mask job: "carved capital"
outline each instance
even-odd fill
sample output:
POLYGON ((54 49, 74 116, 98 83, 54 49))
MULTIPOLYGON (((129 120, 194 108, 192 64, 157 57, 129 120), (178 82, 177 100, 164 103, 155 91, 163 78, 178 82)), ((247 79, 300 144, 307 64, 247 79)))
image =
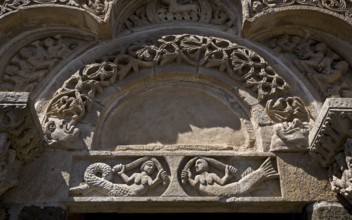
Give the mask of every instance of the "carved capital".
POLYGON ((352 98, 328 98, 325 102, 318 117, 315 122, 315 126, 313 128, 310 133, 309 141, 310 149, 310 154, 320 165, 324 167, 328 167, 335 161, 335 157, 342 149, 347 137, 351 137, 352 133, 352 98))
POLYGON ((18 169, 22 161, 23 162, 28 162, 41 153, 43 141, 43 136, 39 121, 37 117, 29 97, 29 93, 5 92, 0 92, 0 195, 10 188, 17 184, 18 169))
POLYGON ((29 93, 9 92, 0 92, 0 131, 7 133, 9 140, 11 144, 10 147, 16 151, 16 157, 23 162, 27 162, 31 160, 41 153, 42 149, 43 139, 43 135, 40 124, 29 96, 29 93))

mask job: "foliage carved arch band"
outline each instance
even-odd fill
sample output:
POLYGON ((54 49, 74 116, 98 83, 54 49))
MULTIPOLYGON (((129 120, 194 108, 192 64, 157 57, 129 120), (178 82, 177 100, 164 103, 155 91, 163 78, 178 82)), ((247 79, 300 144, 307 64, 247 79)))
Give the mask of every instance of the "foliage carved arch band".
POLYGON ((146 68, 152 68, 156 66, 164 66, 171 63, 183 63, 188 65, 216 69, 226 74, 234 80, 249 88, 259 102, 268 100, 270 97, 287 92, 291 89, 284 79, 278 75, 268 63, 254 51, 221 38, 185 34, 183 35, 173 35, 163 36, 151 43, 141 42, 131 44, 124 48, 119 48, 118 53, 107 56, 94 63, 87 65, 73 74, 69 79, 65 81, 62 87, 57 90, 47 106, 45 118, 42 123, 49 145, 67 141, 77 137, 79 131, 76 127, 77 123, 80 122, 91 109, 96 95, 116 82, 123 79, 133 72, 137 72, 141 69, 146 68))

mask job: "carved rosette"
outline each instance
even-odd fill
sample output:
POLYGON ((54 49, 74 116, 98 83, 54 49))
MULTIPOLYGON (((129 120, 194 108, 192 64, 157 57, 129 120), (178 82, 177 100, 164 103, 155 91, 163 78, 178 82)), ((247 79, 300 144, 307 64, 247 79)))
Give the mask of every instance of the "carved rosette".
POLYGON ((1 77, 1 83, 0 88, 4 91, 18 91, 33 92, 41 81, 46 77, 51 70, 57 66, 60 62, 73 53, 81 46, 81 41, 63 37, 59 34, 54 36, 34 41, 24 47, 21 48, 16 55, 12 57, 4 69, 4 73, 1 77))
POLYGON ((235 29, 236 18, 226 11, 226 7, 219 1, 205 0, 190 0, 181 2, 176 0, 151 0, 136 9, 132 10, 134 12, 123 22, 122 28, 130 30, 150 24, 154 24, 163 22, 180 21, 208 23, 217 26, 226 31, 231 30, 237 32, 235 29))
POLYGON ((16 11, 27 7, 36 6, 41 6, 60 5, 72 7, 85 9, 96 16, 102 20, 106 20, 106 18, 111 9, 112 1, 108 0, 8 0, 0 4, 0 18, 8 14, 8 13, 16 11))
POLYGON ((351 7, 352 5, 350 1, 342 0, 274 0, 276 1, 270 0, 252 0, 248 2, 249 6, 249 13, 250 17, 253 17, 260 13, 264 13, 275 8, 279 8, 291 6, 305 6, 324 9, 337 13, 351 19, 352 12, 351 14, 351 7))
POLYGON ((203 66, 207 68, 214 68, 229 75, 234 80, 242 83, 251 89, 259 101, 264 101, 273 96, 284 93, 289 91, 289 86, 269 65, 264 59, 253 51, 226 40, 213 37, 206 37, 194 35, 170 35, 161 37, 151 44, 140 42, 128 46, 126 50, 119 50, 124 52, 111 56, 104 61, 87 65, 82 69, 78 71, 69 78, 59 90, 57 90, 47 106, 46 115, 43 122, 43 127, 49 144, 51 143, 66 142, 65 137, 70 138, 77 134, 75 127, 90 109, 97 93, 101 92, 103 89, 124 78, 129 74, 143 68, 152 68, 156 66, 164 66, 168 64, 176 62, 194 66, 203 66), (55 118, 55 127, 49 126, 55 118), (60 139, 54 138, 55 136, 60 137, 60 139))
POLYGON ((268 46, 277 52, 286 54, 288 58, 292 59, 294 64, 301 73, 304 76, 309 80, 314 87, 318 88, 318 91, 325 97, 352 97, 352 92, 349 86, 349 84, 352 80, 350 75, 351 71, 350 65, 324 43, 318 41, 307 37, 305 38, 294 35, 282 35, 271 39, 266 42, 268 46))
POLYGON ((332 190, 342 195, 352 204, 352 186, 350 180, 352 177, 351 173, 352 161, 351 157, 352 155, 352 141, 352 99, 348 98, 328 98, 325 102, 319 115, 316 121, 316 125, 312 130, 310 137, 310 154, 314 160, 316 160, 321 166, 329 169, 329 174, 332 190))

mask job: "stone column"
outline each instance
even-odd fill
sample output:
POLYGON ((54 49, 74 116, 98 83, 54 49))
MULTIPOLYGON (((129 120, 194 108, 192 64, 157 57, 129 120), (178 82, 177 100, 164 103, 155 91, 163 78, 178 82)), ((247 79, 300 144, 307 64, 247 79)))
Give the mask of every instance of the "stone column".
POLYGON ((345 207, 339 203, 335 202, 329 202, 323 201, 321 202, 317 202, 307 206, 305 213, 306 215, 306 219, 309 220, 333 220, 331 219, 338 220, 351 220, 352 218, 352 210, 349 210, 348 207, 345 207))

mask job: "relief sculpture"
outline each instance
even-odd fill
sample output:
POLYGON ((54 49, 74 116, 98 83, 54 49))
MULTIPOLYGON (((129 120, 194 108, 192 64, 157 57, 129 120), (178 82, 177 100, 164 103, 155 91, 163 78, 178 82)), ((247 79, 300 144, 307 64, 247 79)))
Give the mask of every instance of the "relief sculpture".
POLYGON ((32 92, 36 89, 38 84, 50 71, 56 65, 66 57, 73 53, 78 46, 78 42, 64 38, 60 34, 55 36, 40 40, 35 41, 19 50, 18 54, 12 57, 5 69, 5 74, 3 75, 1 89, 7 91, 21 91, 32 92))
POLYGON ((201 1, 197 0, 152 0, 133 10, 133 13, 123 22, 123 28, 130 30, 150 24, 162 22, 178 21, 182 21, 207 23, 215 25, 221 29, 228 31, 236 31, 235 24, 237 18, 228 13, 222 5, 220 1, 213 1, 205 0, 201 1))
POLYGON ((332 50, 324 43, 312 39, 308 36, 302 37, 286 34, 270 40, 267 45, 278 52, 286 54, 293 59, 293 63, 302 74, 326 97, 352 97, 352 92, 348 85, 351 80, 348 73, 351 72, 349 64, 342 58, 332 50))
POLYGON ((329 178, 331 185, 331 189, 335 192, 340 194, 344 197, 351 203, 352 203, 352 138, 347 138, 346 143, 345 142, 343 151, 339 153, 335 156, 335 161, 329 168, 329 178))
POLYGON ((116 197, 135 196, 141 196, 145 195, 156 187, 161 184, 168 184, 168 175, 158 160, 153 157, 143 157, 127 164, 118 164, 112 167, 110 165, 103 163, 95 163, 88 166, 84 173, 84 183, 82 183, 78 186, 70 188, 70 194, 74 196, 89 196, 92 192, 96 192, 101 196, 112 196, 116 197), (135 169, 136 167, 140 167, 140 172, 135 172, 128 176, 125 172, 135 169), (117 175, 123 183, 114 183, 113 180, 117 175), (154 172, 157 173, 155 177, 152 176, 154 172))
POLYGON ((253 51, 226 40, 218 38, 184 34, 185 35, 171 35, 163 36, 152 43, 138 42, 127 46, 127 48, 121 48, 120 52, 96 63, 89 64, 75 73, 67 80, 66 80, 61 88, 57 90, 47 106, 46 115, 42 123, 49 144, 59 145, 77 137, 79 132, 76 128, 77 124, 83 119, 86 113, 90 111, 96 95, 101 92, 105 88, 120 80, 124 79, 127 75, 145 68, 152 68, 156 65, 160 66, 164 66, 171 63, 182 63, 194 66, 203 66, 207 68, 214 68, 228 75, 234 80, 242 83, 253 91, 253 96, 260 101, 268 100, 271 96, 288 92, 290 88, 286 81, 275 72, 263 58, 253 51), (51 124, 55 123, 55 129, 49 129, 49 121, 51 124))
POLYGON ((270 148, 271 151, 308 151, 308 138, 310 127, 309 123, 310 121, 310 115, 308 110, 305 106, 302 100, 298 97, 289 97, 287 98, 280 98, 276 100, 269 100, 266 104, 266 111, 270 118, 276 123, 273 126, 274 135, 272 136, 270 148))
POLYGON ((254 170, 249 166, 241 175, 240 179, 235 179, 235 175, 237 171, 237 168, 223 163, 212 158, 204 157, 196 157, 189 160, 181 172, 181 178, 183 185, 188 184, 197 191, 200 195, 217 196, 229 197, 234 196, 248 196, 253 191, 257 190, 268 179, 278 178, 279 175, 272 165, 270 157, 268 158, 262 163, 258 169, 254 170), (218 174, 210 172, 210 165, 224 172, 223 178, 218 175, 218 174), (194 177, 191 171, 192 166, 194 166, 196 175, 194 177))
POLYGON ((307 6, 325 9, 329 10, 332 12, 338 13, 349 18, 352 16, 351 9, 351 1, 345 0, 250 0, 252 1, 247 1, 249 2, 250 10, 250 16, 254 16, 262 12, 264 12, 273 8, 277 8, 291 6, 307 6))

